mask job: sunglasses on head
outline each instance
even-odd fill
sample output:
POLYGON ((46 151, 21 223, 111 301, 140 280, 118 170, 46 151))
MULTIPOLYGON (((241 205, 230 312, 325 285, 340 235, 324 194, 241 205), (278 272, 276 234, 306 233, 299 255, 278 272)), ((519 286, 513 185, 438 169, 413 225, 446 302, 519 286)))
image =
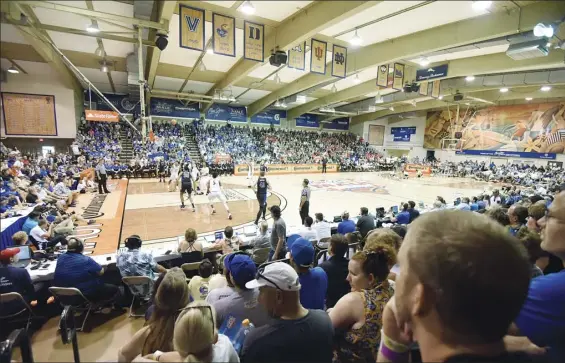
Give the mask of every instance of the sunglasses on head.
POLYGON ((262 267, 257 270, 256 278, 257 280, 260 278, 264 279, 265 280, 271 284, 277 289, 283 291, 279 286, 270 279, 264 276, 263 273, 265 269, 265 267, 262 267))

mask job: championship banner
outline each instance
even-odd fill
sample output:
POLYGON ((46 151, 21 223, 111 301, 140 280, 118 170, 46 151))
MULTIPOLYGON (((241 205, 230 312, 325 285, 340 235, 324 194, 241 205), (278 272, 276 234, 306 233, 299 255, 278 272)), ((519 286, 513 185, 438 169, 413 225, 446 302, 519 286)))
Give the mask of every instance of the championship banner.
POLYGON ((429 85, 427 81, 423 81, 425 82, 420 82, 420 86, 419 93, 420 95, 427 96, 428 94, 428 85, 429 85))
POLYGON ((305 56, 306 42, 298 45, 294 47, 288 51, 288 62, 287 67, 292 68, 303 71, 305 70, 305 56))
MULTIPOLYGON (((267 174, 281 174, 314 173, 322 173, 322 164, 267 164, 267 174)), ((237 164, 234 169, 234 175, 247 175, 249 170, 249 165, 245 164, 237 164)), ((338 164, 327 164, 327 172, 338 172, 338 164)), ((254 175, 258 175, 260 171, 259 171, 257 167, 254 171, 254 175)))
POLYGON ((404 70, 405 66, 403 64, 395 63, 394 66, 394 75, 392 88, 394 89, 401 90, 403 89, 404 81, 404 70))
POLYGON ((117 112, 111 111, 89 110, 85 110, 85 119, 89 121, 113 122, 119 122, 119 116, 117 112))
POLYGON ((405 171, 410 173, 412 172, 416 172, 421 171, 423 175, 430 175, 432 172, 431 167, 423 165, 415 164, 406 164, 405 167, 405 171))
POLYGON ((432 82, 432 89, 431 96, 435 98, 439 98, 440 94, 440 82, 442 81, 437 80, 432 82))
POLYGON ((346 78, 347 52, 347 48, 339 46, 334 44, 332 54, 333 54, 332 67, 332 76, 340 78, 346 78))
POLYGON ((1 95, 2 102, 1 102, 6 135, 48 136, 58 136, 55 102, 55 96, 51 95, 8 93, 2 92, 1 95))
POLYGON ((236 53, 235 36, 235 26, 236 28, 235 18, 228 16, 213 13, 212 19, 213 37, 213 53, 228 56, 235 57, 236 53))
POLYGON ((203 51, 205 46, 205 11, 200 9, 190 7, 185 5, 179 4, 179 17, 180 47, 183 48, 203 51))
POLYGON ((326 42, 314 39, 311 39, 311 53, 310 72, 320 74, 325 74, 326 70, 327 46, 326 42))
POLYGON ((261 62, 264 62, 264 25, 250 22, 244 20, 244 58, 250 60, 261 62))
POLYGON ((388 65, 380 65, 378 69, 378 73, 376 82, 377 86, 383 87, 387 88, 388 69, 388 65))

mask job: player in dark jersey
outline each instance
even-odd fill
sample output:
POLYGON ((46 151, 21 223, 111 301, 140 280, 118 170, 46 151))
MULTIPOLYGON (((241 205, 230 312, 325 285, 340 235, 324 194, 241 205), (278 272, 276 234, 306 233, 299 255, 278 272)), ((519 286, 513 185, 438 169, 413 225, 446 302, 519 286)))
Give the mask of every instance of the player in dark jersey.
POLYGON ((158 170, 159 182, 165 182, 166 172, 166 165, 164 160, 160 160, 158 166, 158 170))
POLYGON ((188 193, 189 199, 191 203, 192 207, 192 211, 195 212, 195 207, 192 196, 192 178, 190 169, 188 165, 185 165, 181 174, 181 186, 180 193, 181 205, 181 209, 185 209, 184 198, 184 192, 188 193))
POLYGON ((266 165, 266 163, 265 165, 264 163, 260 165, 260 170, 261 172, 265 172, 266 173, 268 169, 266 165))
POLYGON ((257 226, 261 214, 264 221, 265 219, 266 210, 267 204, 267 190, 271 190, 271 187, 267 180, 265 176, 265 171, 261 170, 260 175, 257 181, 256 187, 256 191, 257 199, 259 203, 259 210, 256 217, 255 224, 257 226))

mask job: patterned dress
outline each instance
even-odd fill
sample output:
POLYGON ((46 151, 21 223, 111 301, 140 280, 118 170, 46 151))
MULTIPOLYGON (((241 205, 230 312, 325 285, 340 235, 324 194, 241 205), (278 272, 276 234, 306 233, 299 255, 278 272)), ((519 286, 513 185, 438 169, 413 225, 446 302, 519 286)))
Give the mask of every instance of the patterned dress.
POLYGON ((394 290, 390 285, 386 280, 371 290, 364 290, 357 292, 361 297, 364 303, 365 324, 358 329, 351 329, 342 336, 338 338, 334 347, 333 363, 368 362, 375 362, 380 344, 383 312, 386 304, 394 294, 394 290))

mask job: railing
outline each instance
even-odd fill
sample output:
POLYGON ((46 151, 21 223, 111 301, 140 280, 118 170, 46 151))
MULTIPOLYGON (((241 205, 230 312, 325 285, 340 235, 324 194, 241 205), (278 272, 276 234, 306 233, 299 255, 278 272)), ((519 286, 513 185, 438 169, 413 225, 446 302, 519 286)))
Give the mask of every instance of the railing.
POLYGON ((77 337, 77 333, 75 325, 74 314, 74 310, 72 306, 66 306, 61 316, 60 328, 61 332, 61 338, 62 342, 66 345, 70 343, 72 344, 74 360, 75 363, 79 363, 80 361, 78 342, 77 337))
POLYGON ((12 354, 14 346, 19 346, 21 354, 22 362, 27 363, 34 363, 30 339, 25 329, 17 329, 12 332, 4 342, 0 342, 0 363, 10 363, 12 359, 12 354))

